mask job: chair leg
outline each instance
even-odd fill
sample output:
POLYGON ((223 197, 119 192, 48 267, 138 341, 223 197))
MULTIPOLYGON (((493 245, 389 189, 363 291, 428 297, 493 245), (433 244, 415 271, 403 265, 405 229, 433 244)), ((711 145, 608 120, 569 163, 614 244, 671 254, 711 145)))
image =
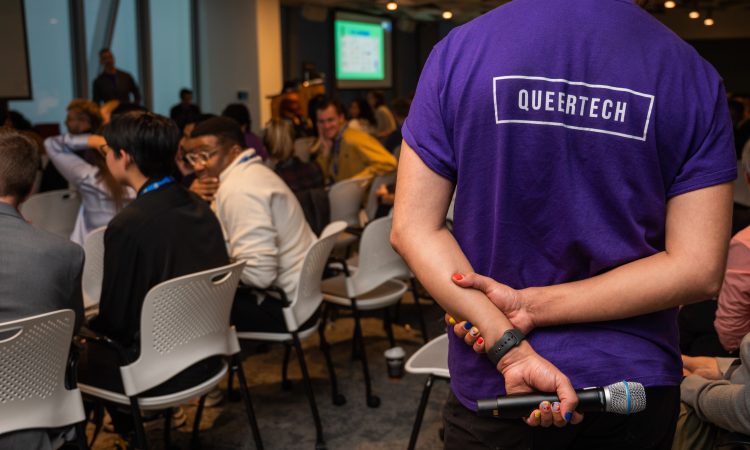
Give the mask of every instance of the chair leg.
POLYGON ((86 420, 83 420, 75 425, 76 439, 77 445, 80 450, 86 450, 89 448, 87 444, 86 437, 86 420))
POLYGON ((103 425, 104 415, 104 406, 101 401, 97 400, 94 407, 94 415, 93 420, 95 427, 91 440, 88 444, 88 448, 92 448, 101 430, 103 425))
POLYGON ((172 424, 173 408, 168 408, 162 412, 165 415, 164 420, 164 426, 163 435, 164 445, 165 449, 170 449, 171 445, 171 430, 172 424))
POLYGON ((305 385, 306 393, 308 398, 316 429, 316 449, 325 449, 325 443, 323 435, 322 425, 319 413, 315 399, 311 381, 307 368, 305 357, 302 348, 297 332, 293 332, 293 342, 303 376, 303 381, 305 385))
POLYGON ((434 380, 434 376, 430 374, 427 379, 423 390, 419 406, 414 424, 412 430, 408 446, 408 450, 414 450, 417 440, 426 407, 434 380))
POLYGON ((200 396, 200 398, 195 417, 193 427, 191 438, 191 448, 195 449, 200 447, 199 435, 200 429, 200 425, 203 412, 207 395, 200 396))
POLYGON ((288 378, 288 368, 291 351, 291 346, 288 342, 284 342, 284 354, 282 368, 282 381, 281 385, 283 390, 287 391, 291 390, 292 386, 291 382, 288 378))
POLYGON ((229 401, 236 402, 241 400, 241 396, 240 393, 234 390, 234 379, 235 373, 238 368, 233 365, 234 360, 231 361, 228 373, 227 392, 227 397, 229 401))
POLYGON ((387 307, 383 309, 383 320, 384 328, 388 338, 389 342, 391 348, 396 347, 396 342, 394 334, 393 327, 391 319, 390 311, 387 307))
POLYGON ((410 281, 412 293, 417 311, 421 330, 424 342, 427 343, 429 339, 423 313, 419 299, 418 287, 416 281, 413 276, 410 281))
POLYGON ((380 399, 376 396, 372 394, 372 390, 370 376, 364 344, 360 319, 360 313, 357 307, 356 300, 355 298, 351 298, 353 315, 355 322, 355 338, 358 342, 358 348, 362 365, 363 373, 365 382, 367 406, 373 408, 379 407, 380 403, 380 399))
POLYGON ((327 321, 327 306, 325 303, 321 313, 322 319, 318 329, 320 344, 320 348, 324 355, 331 385, 332 399, 332 403, 337 406, 345 405, 346 399, 343 395, 339 393, 338 388, 337 380, 334 367, 330 353, 330 346, 325 337, 325 329, 327 321))
POLYGON ((140 407, 138 403, 137 398, 131 396, 130 400, 131 410, 131 414, 134 422, 136 443, 138 449, 142 450, 146 450, 148 449, 144 426, 142 418, 140 411, 140 407))
POLYGON ((232 363, 236 368, 239 384, 239 389, 242 395, 245 405, 245 407, 249 422, 251 427, 257 450, 262 450, 263 446, 254 410, 252 404, 243 369, 239 362, 239 356, 234 354, 232 363))

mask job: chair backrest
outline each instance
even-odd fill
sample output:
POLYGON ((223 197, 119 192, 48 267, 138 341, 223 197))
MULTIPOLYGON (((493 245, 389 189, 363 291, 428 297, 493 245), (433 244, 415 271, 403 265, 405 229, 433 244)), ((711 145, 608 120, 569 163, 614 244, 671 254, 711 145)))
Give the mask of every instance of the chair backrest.
POLYGON ((79 196, 76 192, 65 189, 62 189, 33 195, 25 202, 21 206, 22 215, 36 227, 55 234, 65 238, 69 238, 74 228, 81 202, 79 196))
POLYGON ((78 389, 68 390, 65 385, 67 363, 75 322, 75 314, 70 308, 0 324, 0 359, 2 366, 0 370, 0 434, 18 430, 37 428, 53 428, 65 426, 82 421, 85 417, 81 394, 78 389))
POLYGON ((375 217, 378 207, 377 191, 382 184, 389 185, 394 183, 396 178, 396 172, 394 171, 376 177, 374 178, 369 190, 368 196, 365 208, 365 213, 367 217, 368 221, 372 221, 375 217))
POLYGON ((129 366, 120 367, 125 393, 129 396, 137 395, 166 381, 197 362, 214 355, 230 355, 239 352, 239 345, 234 328, 230 326, 230 313, 241 272, 245 264, 243 260, 229 265, 180 277, 160 283, 149 290, 144 301, 141 316, 141 345, 139 358, 129 366))
POLYGON ((330 222, 330 206, 327 192, 322 188, 314 188, 296 192, 295 194, 302 208, 306 220, 315 234, 319 235, 330 222))
POLYGON ((405 368, 408 373, 419 374, 430 374, 445 378, 450 378, 448 366, 448 337, 446 333, 433 339, 429 342, 418 349, 406 362, 405 368))
POLYGON ((339 234, 346 229, 347 225, 344 221, 337 221, 330 224, 324 229, 319 238, 310 248, 305 256, 299 278, 296 294, 289 307, 284 308, 285 320, 289 331, 295 331, 312 316, 319 306, 323 298, 321 291, 321 282, 326 263, 339 234))
POLYGON ((83 247, 85 254, 85 258, 82 276, 82 288, 84 304, 84 308, 90 308, 99 304, 103 278, 104 250, 104 235, 107 227, 100 227, 90 232, 85 239, 83 247))
POLYGON ((340 220, 346 222, 349 227, 360 227, 359 214, 364 196, 372 178, 360 178, 341 181, 332 185, 328 193, 330 208, 330 218, 331 222, 340 220))
POLYGON ((390 235, 392 223, 392 217, 383 217, 373 221, 365 227, 360 241, 358 269, 351 277, 347 278, 347 289, 349 296, 356 297, 371 290, 392 278, 409 278, 411 273, 401 257, 393 249, 390 243, 390 235))

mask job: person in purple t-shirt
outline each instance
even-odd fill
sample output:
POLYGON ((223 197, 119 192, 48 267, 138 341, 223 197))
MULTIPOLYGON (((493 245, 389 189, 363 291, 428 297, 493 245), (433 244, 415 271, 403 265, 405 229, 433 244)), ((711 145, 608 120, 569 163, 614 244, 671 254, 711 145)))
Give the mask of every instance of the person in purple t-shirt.
POLYGON ((457 28, 435 47, 425 65, 403 132, 392 240, 421 282, 451 316, 468 321, 481 332, 481 345, 467 332, 450 333, 449 361, 452 394, 444 411, 446 448, 669 448, 679 407, 680 360, 675 306, 712 297, 721 285, 730 227, 732 183, 736 176, 731 125, 722 81, 711 65, 632 0, 516 0, 457 28), (583 421, 573 389, 611 384, 625 379, 645 385, 648 409, 631 417, 591 412, 583 421), (475 416, 476 400, 529 391, 557 392, 561 402, 534 410, 525 421, 486 419, 475 416), (520 330, 520 344, 507 348, 495 365, 480 351, 493 349, 512 327, 520 330), (454 233, 447 231, 444 218, 455 186, 454 233))

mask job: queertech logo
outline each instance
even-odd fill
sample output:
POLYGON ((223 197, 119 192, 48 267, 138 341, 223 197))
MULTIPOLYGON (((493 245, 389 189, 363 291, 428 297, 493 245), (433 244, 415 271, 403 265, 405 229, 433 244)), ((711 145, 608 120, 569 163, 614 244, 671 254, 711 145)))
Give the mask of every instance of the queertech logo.
POLYGON ((625 88, 541 77, 521 76, 500 76, 493 78, 493 89, 496 124, 520 124, 558 126, 586 132, 601 133, 643 141, 647 139, 648 128, 653 108, 654 96, 625 88))

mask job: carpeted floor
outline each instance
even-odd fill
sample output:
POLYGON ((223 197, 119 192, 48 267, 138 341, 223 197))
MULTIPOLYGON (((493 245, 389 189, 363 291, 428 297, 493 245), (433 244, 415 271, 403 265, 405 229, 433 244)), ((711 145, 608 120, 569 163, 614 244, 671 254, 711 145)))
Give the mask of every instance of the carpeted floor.
MULTIPOLYGON (((382 400, 379 408, 367 408, 360 360, 351 360, 351 339, 354 320, 343 317, 328 325, 326 337, 332 345, 332 355, 341 392, 347 397, 347 403, 341 407, 332 405, 330 387, 323 356, 318 347, 317 335, 303 342, 328 449, 406 449, 426 376, 405 374, 401 379, 388 379, 384 353, 389 346, 381 318, 364 318, 363 325, 368 359, 374 392, 382 400)), ((281 366, 284 349, 282 345, 260 346, 256 343, 243 343, 244 366, 265 449, 314 449, 315 431, 299 368, 293 354, 290 366, 291 391, 281 389, 281 366)), ((201 427, 201 449, 254 449, 253 440, 242 403, 225 400, 217 406, 205 409, 201 427)), ((442 448, 439 433, 441 427, 440 412, 449 391, 448 383, 439 381, 434 385, 416 446, 421 449, 442 448)), ((415 305, 408 293, 401 304, 399 323, 394 325, 396 339, 410 357, 422 344, 415 305)), ((188 422, 172 431, 172 443, 177 448, 188 448, 196 406, 190 403, 184 407, 188 422)), ((422 299, 422 303, 429 334, 433 337, 444 332, 441 309, 431 301, 422 299)), ((164 448, 162 419, 147 431, 150 447, 156 449, 164 448)), ((101 432, 93 449, 110 449, 114 447, 115 435, 101 432)), ((226 379, 220 387, 226 388, 226 379)))

